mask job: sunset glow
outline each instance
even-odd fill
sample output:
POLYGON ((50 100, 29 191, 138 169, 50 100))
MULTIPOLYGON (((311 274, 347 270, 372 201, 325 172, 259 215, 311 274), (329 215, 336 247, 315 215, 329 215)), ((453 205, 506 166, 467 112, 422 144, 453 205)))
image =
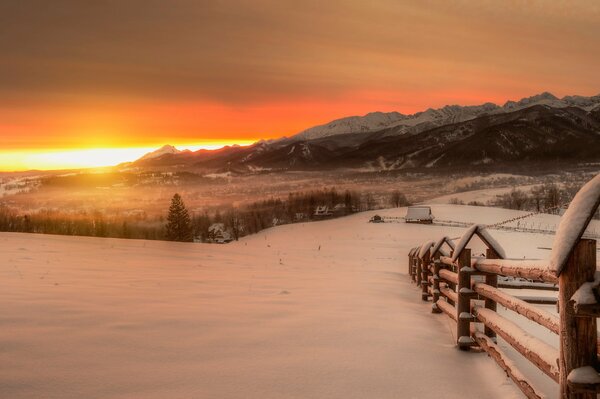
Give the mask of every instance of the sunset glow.
MULTIPOLYGON (((0 151, 0 170, 6 171, 29 170, 54 170, 88 168, 112 166, 138 159, 144 155, 157 149, 159 147, 133 147, 129 148, 104 148, 70 149, 37 150, 15 151, 0 151)), ((188 145, 182 144, 174 146, 181 150, 187 149, 194 151, 201 149, 217 149, 227 145, 249 145, 251 141, 237 140, 233 142, 209 142, 201 144, 188 145)))
POLYGON ((301 2, 241 1, 226 4, 218 2, 148 2, 135 0, 105 4, 66 0, 54 2, 31 0, 24 2, 4 2, 0 6, 0 75, 4 78, 0 87, 0 170, 108 165, 118 161, 129 161, 146 150, 169 143, 240 143, 288 136, 335 119, 377 111, 409 114, 453 104, 474 105, 491 102, 499 104, 547 91, 557 95, 596 95, 600 90, 599 62, 600 6, 583 0, 561 2, 471 2, 463 0, 422 2, 382 1, 367 5, 362 1, 301 2))

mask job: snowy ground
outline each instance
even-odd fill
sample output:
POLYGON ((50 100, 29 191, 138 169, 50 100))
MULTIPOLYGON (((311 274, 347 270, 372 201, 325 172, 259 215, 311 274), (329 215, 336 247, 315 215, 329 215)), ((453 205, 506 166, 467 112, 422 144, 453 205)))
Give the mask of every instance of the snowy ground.
MULTIPOLYGON (((459 236, 465 229, 397 223, 369 224, 370 212, 324 222, 280 226, 228 245, 194 244, 0 233, 0 398, 440 398, 518 398, 522 396, 491 359, 480 353, 465 353, 455 349, 450 321, 443 315, 432 315, 406 274, 406 254, 413 245, 445 235, 459 236)), ((493 232, 511 257, 548 257, 553 236, 523 233, 493 232)), ((496 222, 515 212, 479 207, 440 205, 433 208, 435 216, 484 223, 496 222)), ((378 212, 392 216, 404 216, 405 209, 378 212)), ((556 391, 554 383, 547 387, 549 393, 556 391)))
POLYGON ((479 202, 485 205, 489 202, 496 200, 498 196, 509 193, 514 189, 517 189, 529 193, 532 188, 540 186, 534 184, 532 185, 527 185, 504 187, 489 189, 491 188, 453 193, 435 198, 428 202, 432 204, 448 204, 453 200, 461 201, 466 204, 473 201, 479 202))

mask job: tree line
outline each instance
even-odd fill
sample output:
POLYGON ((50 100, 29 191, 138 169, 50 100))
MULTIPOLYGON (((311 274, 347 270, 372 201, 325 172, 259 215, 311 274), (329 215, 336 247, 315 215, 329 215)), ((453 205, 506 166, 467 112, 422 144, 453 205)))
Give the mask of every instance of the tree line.
POLYGON ((282 224, 322 219, 324 217, 338 217, 357 212, 380 208, 387 205, 396 206, 404 206, 409 204, 405 195, 397 191, 387 194, 377 194, 349 190, 339 191, 333 188, 301 192, 291 192, 285 198, 272 198, 254 202, 238 207, 226 206, 190 216, 183 199, 178 193, 173 196, 165 221, 163 217, 152 219, 121 216, 108 217, 99 212, 83 212, 75 214, 53 210, 46 210, 24 213, 0 205, 0 231, 85 236, 160 240, 213 242, 215 229, 210 228, 216 224, 235 240, 243 236, 256 233, 267 228, 282 224), (315 216, 316 207, 326 207, 330 213, 325 216, 315 216))
MULTIPOLYGON (((466 205, 483 206, 490 206, 516 210, 532 211, 556 214, 560 214, 560 208, 567 205, 581 188, 581 184, 577 183, 568 183, 563 185, 559 185, 555 183, 547 183, 535 186, 528 192, 514 187, 511 191, 497 196, 493 199, 485 203, 475 201, 467 202, 466 205)), ((450 200, 450 204, 466 204, 456 198, 450 200)), ((597 212, 596 217, 599 217, 597 212)))

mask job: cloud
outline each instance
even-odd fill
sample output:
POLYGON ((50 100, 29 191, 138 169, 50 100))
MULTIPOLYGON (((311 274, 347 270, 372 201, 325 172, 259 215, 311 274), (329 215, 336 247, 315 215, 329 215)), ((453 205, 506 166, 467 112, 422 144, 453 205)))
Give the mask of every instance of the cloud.
POLYGON ((600 47, 600 13, 598 3, 583 1, 512 1, 428 1, 414 2, 390 0, 307 1, 127 0, 84 1, 76 0, 26 0, 0 2, 0 134, 19 133, 32 136, 54 135, 57 140, 81 130, 83 124, 109 124, 119 137, 151 130, 162 137, 177 133, 189 135, 232 134, 270 136, 349 114, 394 108, 403 112, 460 101, 476 102, 513 98, 549 89, 556 94, 597 94, 600 88, 600 47), (187 115, 184 126, 162 114, 140 116, 140 110, 151 109, 153 104, 171 108, 193 103, 198 111, 187 115), (366 93, 389 93, 391 97, 377 95, 378 101, 354 99, 366 93), (260 113, 261 120, 244 117, 256 109, 273 110, 260 113), (312 110, 310 104, 321 107, 318 113, 312 110), (214 108, 228 111, 211 113, 214 108))
POLYGON ((321 93, 325 96, 359 88, 428 88, 451 84, 453 79, 465 79, 460 75, 486 70, 525 78, 537 71, 548 78, 569 71, 580 72, 570 81, 580 84, 593 77, 600 54, 589 50, 597 45, 600 29, 597 8, 586 13, 586 2, 561 7, 558 2, 526 7, 480 2, 422 2, 418 5, 394 1, 297 2, 285 1, 105 1, 101 2, 61 1, 4 2, 0 9, 0 49, 0 74, 11 77, 1 84, 3 93, 25 92, 34 97, 39 93, 75 93, 120 96, 199 98, 228 102, 252 102, 258 100, 321 93), (567 53, 571 59, 558 67, 549 61, 567 53), (570 10, 567 14, 558 15, 562 9, 570 10))

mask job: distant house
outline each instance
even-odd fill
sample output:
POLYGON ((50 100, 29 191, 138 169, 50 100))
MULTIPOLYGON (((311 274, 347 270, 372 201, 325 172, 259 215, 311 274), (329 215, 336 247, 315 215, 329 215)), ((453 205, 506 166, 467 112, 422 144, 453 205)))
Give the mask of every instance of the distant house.
POLYGON ((233 241, 231 233, 227 231, 223 223, 213 223, 208 229, 208 238, 210 242, 222 244, 227 243, 233 241))
POLYGON ((297 212, 299 213, 295 213, 295 217, 294 217, 296 221, 306 220, 307 219, 307 215, 306 214, 302 212, 297 212))
POLYGON ((342 203, 339 203, 335 205, 333 209, 333 214, 337 216, 342 216, 346 214, 347 213, 347 209, 346 205, 342 203))
POLYGON ((411 206, 407 208, 407 213, 405 217, 405 223, 412 223, 431 224, 434 218, 431 211, 431 208, 427 206, 411 206))
POLYGON ((329 208, 329 207, 324 205, 322 206, 317 206, 314 213, 314 217, 317 218, 321 218, 330 217, 334 214, 333 213, 329 208))
POLYGON ((384 223, 384 220, 382 216, 378 215, 374 215, 374 216, 370 218, 369 222, 374 223, 384 223))

